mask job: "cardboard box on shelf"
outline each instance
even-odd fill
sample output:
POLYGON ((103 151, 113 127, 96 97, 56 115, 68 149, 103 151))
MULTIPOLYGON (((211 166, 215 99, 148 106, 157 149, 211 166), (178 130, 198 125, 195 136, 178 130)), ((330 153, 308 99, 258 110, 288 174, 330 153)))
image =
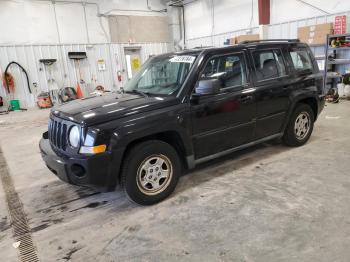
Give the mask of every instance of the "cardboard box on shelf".
POLYGON ((328 24, 311 25, 313 26, 299 27, 298 30, 298 36, 309 36, 313 37, 313 35, 319 34, 317 35, 328 34, 333 33, 333 23, 326 23, 328 24))
POLYGON ((328 23, 324 24, 321 24, 309 26, 302 27, 298 28, 298 37, 302 43, 303 42, 310 44, 325 44, 326 40, 327 34, 332 34, 333 32, 333 23, 328 23))
POLYGON ((310 38, 299 38, 301 42, 308 43, 306 44, 313 45, 319 45, 326 44, 326 35, 322 36, 321 36, 310 38))
POLYGON ((253 34, 251 35, 241 35, 236 37, 236 43, 239 43, 245 41, 252 41, 259 40, 259 34, 253 34))
POLYGON ((259 40, 259 34, 253 34, 251 35, 241 35, 230 39, 230 44, 238 44, 244 41, 252 41, 259 40))

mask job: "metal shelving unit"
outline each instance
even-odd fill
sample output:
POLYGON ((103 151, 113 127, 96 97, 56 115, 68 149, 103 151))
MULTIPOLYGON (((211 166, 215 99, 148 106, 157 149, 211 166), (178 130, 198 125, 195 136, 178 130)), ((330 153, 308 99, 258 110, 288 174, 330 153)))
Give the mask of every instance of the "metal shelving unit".
POLYGON ((328 61, 328 64, 335 65, 340 64, 338 65, 343 64, 350 64, 350 59, 335 59, 338 61, 328 61))
POLYGON ((347 57, 339 56, 345 53, 350 50, 350 47, 332 47, 330 46, 332 39, 337 38, 350 38, 350 34, 342 34, 340 35, 327 35, 327 40, 325 48, 325 54, 324 61, 325 59, 324 76, 324 88, 326 89, 328 83, 327 79, 331 80, 330 84, 332 89, 345 72, 345 70, 339 67, 343 65, 349 65, 350 70, 350 51, 347 57), (328 56, 332 54, 333 56, 333 60, 330 60, 328 56), (331 75, 330 72, 335 72, 331 75))
POLYGON ((332 47, 329 47, 329 50, 345 50, 350 49, 350 47, 334 47, 336 48, 332 47))

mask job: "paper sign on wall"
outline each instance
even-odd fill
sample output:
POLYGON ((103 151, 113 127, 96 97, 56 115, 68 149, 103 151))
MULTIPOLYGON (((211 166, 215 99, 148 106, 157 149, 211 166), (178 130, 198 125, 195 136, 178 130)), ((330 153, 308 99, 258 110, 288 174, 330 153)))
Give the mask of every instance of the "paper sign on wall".
POLYGON ((132 68, 135 72, 135 70, 139 70, 139 69, 141 65, 139 58, 133 58, 132 61, 131 65, 132 63, 132 68))
POLYGON ((347 24, 346 19, 347 21, 346 16, 347 15, 343 15, 341 16, 337 16, 335 17, 334 30, 334 34, 345 34, 346 32, 346 22, 347 24))
POLYGON ((98 65, 98 70, 101 71, 105 71, 106 69, 106 64, 104 59, 100 59, 97 61, 98 65))

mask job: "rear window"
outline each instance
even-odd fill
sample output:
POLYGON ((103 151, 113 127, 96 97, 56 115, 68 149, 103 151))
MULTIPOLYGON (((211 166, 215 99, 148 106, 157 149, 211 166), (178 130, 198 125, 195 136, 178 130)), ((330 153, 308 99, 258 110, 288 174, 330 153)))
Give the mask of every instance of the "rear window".
POLYGON ((313 67, 310 56, 307 50, 305 49, 294 49, 290 51, 290 53, 293 63, 294 67, 297 71, 312 70, 313 68, 313 67))
POLYGON ((281 52, 281 51, 277 49, 275 50, 270 50, 254 51, 253 53, 254 63, 256 71, 256 76, 258 81, 260 81, 272 79, 284 76, 286 75, 286 71, 284 63, 281 52))

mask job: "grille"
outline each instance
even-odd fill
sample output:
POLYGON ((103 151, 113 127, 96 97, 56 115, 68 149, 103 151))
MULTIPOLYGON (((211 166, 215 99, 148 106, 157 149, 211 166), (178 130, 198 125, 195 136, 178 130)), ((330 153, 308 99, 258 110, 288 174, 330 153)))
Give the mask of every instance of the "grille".
POLYGON ((64 121, 56 119, 50 119, 49 122, 48 128, 48 132, 50 143, 56 147, 57 148, 64 150, 66 150, 67 146, 67 132, 68 126, 64 121))

